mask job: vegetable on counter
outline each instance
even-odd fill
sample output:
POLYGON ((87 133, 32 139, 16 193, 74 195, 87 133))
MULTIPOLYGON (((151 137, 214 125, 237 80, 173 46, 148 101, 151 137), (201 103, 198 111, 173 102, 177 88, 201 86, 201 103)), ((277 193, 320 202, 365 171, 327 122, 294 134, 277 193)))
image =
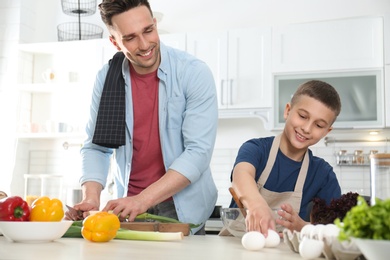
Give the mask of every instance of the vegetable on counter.
POLYGON ((139 231, 124 229, 119 229, 115 237, 115 239, 129 240, 133 240, 154 241, 165 241, 182 240, 183 238, 183 233, 181 232, 166 232, 144 231, 139 231))
POLYGON ((37 198, 31 205, 31 210, 30 221, 60 221, 63 219, 64 215, 63 205, 61 201, 60 200, 55 198, 51 199, 46 196, 45 196, 37 198))
MULTIPOLYGON (((150 221, 155 221, 163 223, 184 223, 176 219, 162 216, 146 213, 141 213, 143 214, 139 214, 135 219, 137 220, 150 221)), ((189 223, 189 227, 191 228, 195 228, 200 226, 202 224, 195 224, 189 223)))
POLYGON ((118 217, 114 214, 106 212, 99 212, 89 216, 83 220, 83 226, 81 230, 81 233, 84 239, 94 242, 107 242, 113 239, 117 234, 117 232, 120 227, 120 222, 118 217))
POLYGON ((310 222, 313 224, 333 224, 337 218, 342 219, 351 208, 357 204, 357 197, 360 195, 357 193, 350 192, 343 194, 339 199, 333 199, 328 206, 324 200, 319 198, 314 198, 312 202, 313 202, 313 206, 311 211, 310 222))
MULTIPOLYGON (((109 230, 110 220, 111 220, 115 230, 117 222, 119 219, 116 215, 106 212, 97 212, 88 216, 86 219, 78 221, 74 221, 71 226, 63 236, 64 237, 68 237, 79 238, 83 237, 88 240, 94 241, 91 237, 87 235, 87 231, 93 233, 93 231, 97 232, 98 230, 92 227, 93 225, 89 222, 93 219, 96 227, 100 224, 99 228, 103 230, 109 230), (100 218, 100 217, 95 219, 94 216, 103 214, 105 215, 110 214, 110 219, 100 218)), ((120 222, 116 233, 113 238, 115 239, 128 240, 160 241, 183 240, 183 232, 166 232, 144 231, 138 231, 120 228, 120 222)), ((158 221, 165 223, 182 223, 174 219, 169 218, 146 213, 138 215, 136 219, 140 220, 151 221, 151 220, 158 221)), ((106 237, 107 241, 111 240, 108 235, 106 237)))
POLYGON ((341 229, 338 237, 340 241, 348 240, 353 237, 358 238, 380 240, 390 240, 390 199, 382 200, 377 199, 375 205, 370 206, 364 198, 359 195, 357 205, 352 208, 341 221, 338 218, 334 223, 341 229))
POLYGON ((0 221, 28 221, 30 216, 30 209, 28 203, 20 197, 18 196, 13 196, 9 197, 6 197, 0 200, 0 221))

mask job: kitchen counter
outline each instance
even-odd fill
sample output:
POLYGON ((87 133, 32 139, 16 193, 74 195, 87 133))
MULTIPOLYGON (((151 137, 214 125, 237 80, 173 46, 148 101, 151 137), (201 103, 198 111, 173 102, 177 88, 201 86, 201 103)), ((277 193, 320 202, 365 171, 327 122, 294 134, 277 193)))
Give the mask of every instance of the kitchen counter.
POLYGON ((182 260, 183 259, 213 259, 217 260, 222 259, 232 259, 236 260, 241 259, 249 260, 253 259, 257 260, 262 259, 273 260, 296 259, 302 259, 299 254, 295 253, 289 249, 287 245, 281 242, 279 246, 275 248, 264 248, 260 251, 249 251, 244 249, 239 238, 231 237, 223 237, 215 235, 208 235, 204 236, 189 236, 180 241, 159 242, 153 241, 112 240, 106 243, 95 243, 79 238, 64 238, 48 243, 22 243, 10 242, 0 235, 0 259, 27 260, 41 259, 39 260, 54 259, 58 260, 65 259, 67 260, 72 259, 78 260, 87 259, 139 259, 143 260, 156 259, 182 260))

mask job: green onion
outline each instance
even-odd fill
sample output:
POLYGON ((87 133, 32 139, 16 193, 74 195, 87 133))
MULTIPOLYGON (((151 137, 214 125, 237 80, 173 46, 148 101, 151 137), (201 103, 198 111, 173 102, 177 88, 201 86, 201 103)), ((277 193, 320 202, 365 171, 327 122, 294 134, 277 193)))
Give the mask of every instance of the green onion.
POLYGON ((143 231, 137 231, 124 229, 120 228, 117 232, 115 239, 130 240, 134 240, 155 241, 167 241, 182 240, 183 238, 183 233, 181 232, 165 232, 143 231))
POLYGON ((163 223, 181 223, 179 220, 172 218, 161 216, 156 215, 147 213, 143 213, 138 215, 137 215, 135 219, 139 220, 143 220, 147 221, 150 220, 157 221, 163 223))
MULTIPOLYGON (((173 218, 172 218, 161 216, 156 215, 147 213, 144 213, 137 215, 135 219, 138 220, 153 221, 157 221, 163 223, 183 223, 178 220, 173 218)), ((200 226, 202 224, 195 224, 189 223, 190 228, 195 228, 200 226)))

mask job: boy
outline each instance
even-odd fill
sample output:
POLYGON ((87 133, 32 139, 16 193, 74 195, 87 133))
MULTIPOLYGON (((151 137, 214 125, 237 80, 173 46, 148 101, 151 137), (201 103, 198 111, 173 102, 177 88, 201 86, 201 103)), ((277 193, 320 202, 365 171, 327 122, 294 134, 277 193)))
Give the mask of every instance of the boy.
MULTIPOLYGON (((271 208, 281 208, 278 212, 279 218, 276 223, 288 229, 300 231, 303 226, 307 224, 307 207, 314 197, 323 198, 328 203, 334 198, 341 197, 341 190, 335 174, 331 166, 322 159, 314 156, 308 147, 315 144, 330 132, 333 124, 340 112, 341 106, 340 98, 336 90, 330 85, 321 81, 314 80, 301 84, 286 107, 284 112, 285 126, 283 132, 277 136, 249 140, 242 145, 238 153, 232 175, 232 185, 240 200, 247 210, 246 225, 248 231, 261 231, 266 237, 269 229, 275 229, 275 220, 271 208)), ((234 202, 231 207, 236 207, 234 202)))

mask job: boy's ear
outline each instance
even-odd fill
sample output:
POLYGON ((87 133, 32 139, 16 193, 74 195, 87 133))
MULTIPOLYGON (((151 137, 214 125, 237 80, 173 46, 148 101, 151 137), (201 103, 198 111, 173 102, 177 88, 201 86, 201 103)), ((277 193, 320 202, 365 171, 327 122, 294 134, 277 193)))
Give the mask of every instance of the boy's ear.
POLYGON ((291 111, 291 103, 290 102, 286 104, 284 112, 284 119, 286 120, 288 116, 290 111, 291 111))
POLYGON ((329 127, 329 128, 327 132, 327 134, 333 130, 333 126, 329 127))

